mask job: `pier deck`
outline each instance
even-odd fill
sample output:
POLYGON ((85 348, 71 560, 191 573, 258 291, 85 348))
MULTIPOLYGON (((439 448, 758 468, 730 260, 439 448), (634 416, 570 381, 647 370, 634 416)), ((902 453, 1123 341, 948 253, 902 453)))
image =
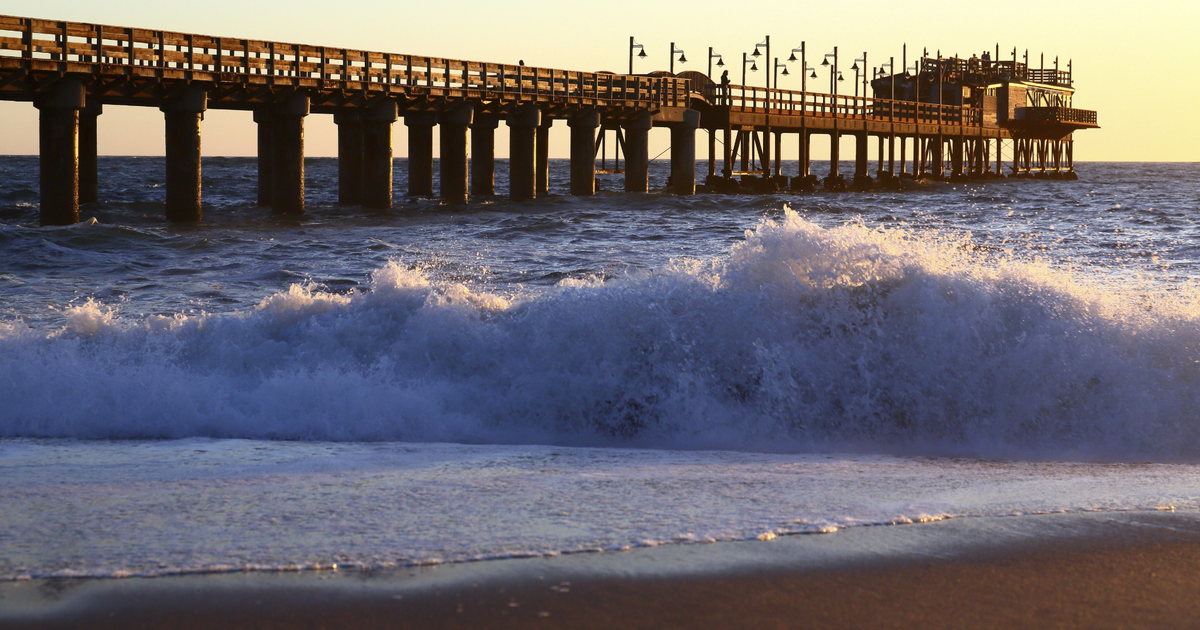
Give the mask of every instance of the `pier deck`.
MULTIPOLYGON (((978 65, 975 60, 921 59, 939 72, 938 103, 918 94, 889 99, 715 84, 700 73, 632 75, 567 70, 0 15, 0 100, 31 101, 40 111, 42 224, 67 224, 78 220, 78 204, 96 200, 96 125, 105 104, 156 107, 164 112, 167 167, 167 218, 176 221, 200 220, 200 123, 207 108, 252 111, 259 130, 259 204, 281 213, 304 212, 303 117, 331 113, 339 127, 339 200, 344 203, 387 209, 393 204, 391 125, 402 118, 408 127, 409 195, 433 196, 433 126, 441 128, 441 199, 462 203, 471 195, 494 195, 494 131, 502 120, 510 127, 510 197, 530 200, 548 190, 547 135, 554 119, 566 119, 571 130, 571 193, 582 196, 595 193, 596 158, 607 130, 615 130, 628 192, 648 191, 648 131, 657 125, 671 129, 671 190, 681 194, 695 193, 695 131, 709 130, 708 190, 729 192, 734 173, 758 173, 775 188, 787 183, 778 166, 783 134, 798 134, 802 159, 793 187, 811 189, 817 178, 808 172, 810 137, 829 134, 834 160, 826 189, 845 188, 836 167, 839 136, 857 137, 855 184, 867 182, 867 139, 878 137, 879 178, 895 174, 895 142, 899 140, 903 175, 905 142, 912 142, 915 174, 941 177, 946 154, 952 176, 992 174, 991 145, 996 145, 994 174, 1000 175, 1002 141, 1010 140, 1014 174, 1073 171, 1071 132, 1096 127, 1095 113, 1055 104, 1011 108, 997 120, 996 100, 942 104, 945 78, 959 72, 963 81, 1003 68, 1005 61, 978 65), (717 133, 724 133, 724 171, 715 174, 717 133), (889 167, 883 168, 884 140, 888 142, 889 167)), ((1069 93, 1058 70, 1020 68, 1014 58, 1004 81, 1021 79, 1021 93, 1069 93)), ((891 91, 909 75, 891 76, 891 91)))

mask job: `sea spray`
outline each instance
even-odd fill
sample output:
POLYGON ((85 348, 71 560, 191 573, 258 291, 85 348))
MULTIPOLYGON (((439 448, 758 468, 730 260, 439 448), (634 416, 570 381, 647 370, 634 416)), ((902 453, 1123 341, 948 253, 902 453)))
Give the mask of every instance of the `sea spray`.
POLYGON ((780 220, 764 220, 723 258, 678 260, 656 272, 628 274, 608 281, 565 281, 553 289, 501 296, 393 262, 375 272, 369 291, 337 295, 303 283, 263 299, 256 308, 232 314, 121 318, 119 311, 90 301, 68 309, 64 328, 39 331, 11 324, 0 330, 0 437, 159 438, 199 437, 353 441, 439 441, 657 446, 798 451, 849 449, 879 452, 1195 461, 1200 458, 1200 326, 1187 296, 1152 302, 1077 283, 1070 273, 973 250, 968 240, 851 225, 824 229, 789 211, 780 220))

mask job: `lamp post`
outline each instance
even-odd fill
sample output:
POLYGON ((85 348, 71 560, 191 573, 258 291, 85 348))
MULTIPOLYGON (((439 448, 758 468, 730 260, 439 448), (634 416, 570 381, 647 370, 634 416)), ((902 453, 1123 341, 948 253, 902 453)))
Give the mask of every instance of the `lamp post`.
MULTIPOLYGON (((770 58, 770 37, 769 35, 765 37, 765 42, 756 44, 751 56, 756 59, 764 54, 760 52, 759 48, 765 48, 765 53, 769 62, 770 58)), ((768 74, 765 78, 766 86, 768 90, 771 88, 770 81, 770 75, 768 74)))
MULTIPOLYGON (((890 82, 890 97, 889 99, 893 104, 895 100, 895 79, 893 67, 894 63, 894 57, 890 57, 888 62, 879 66, 879 75, 882 79, 884 75, 882 70, 886 67, 888 70, 887 75, 890 82)), ((889 118, 894 120, 894 105, 889 104, 889 118)))
MULTIPOLYGON (((761 161, 764 178, 770 178, 772 174, 771 167, 771 136, 770 117, 772 80, 772 73, 765 73, 764 80, 766 84, 765 103, 766 116, 763 137, 763 151, 761 157, 761 161)), ((770 36, 766 34, 764 42, 755 46, 754 55, 758 56, 760 46, 765 48, 766 60, 770 63, 772 59, 770 51, 770 36)))
POLYGON ((741 83, 743 87, 743 91, 746 84, 746 65, 751 64, 750 70, 753 72, 757 72, 757 66, 755 60, 749 59, 747 54, 743 52, 743 61, 741 83))
POLYGON ((834 47, 833 52, 825 54, 824 58, 821 65, 829 67, 831 71, 830 78, 830 92, 835 98, 834 108, 836 113, 836 103, 837 89, 836 82, 842 80, 840 72, 837 71, 838 61, 838 48, 834 47), (829 60, 832 56, 833 64, 831 65, 829 60))
POLYGON ((709 46, 708 63, 708 77, 711 79, 713 65, 712 61, 715 57, 718 61, 716 65, 719 67, 723 67, 725 65, 723 62, 722 55, 713 52, 713 48, 709 46))
POLYGON ((840 137, 837 114, 837 80, 840 76, 837 69, 838 63, 838 48, 834 47, 833 52, 825 54, 821 65, 830 67, 830 92, 833 98, 833 127, 831 137, 830 166, 830 173, 827 182, 834 183, 840 182, 839 166, 840 152, 840 137), (834 58, 831 66, 829 61, 830 57, 834 58))
POLYGON ((639 49, 640 53, 636 56, 643 59, 648 56, 644 49, 643 45, 636 43, 634 37, 630 36, 629 53, 629 74, 633 75, 633 70, 634 48, 639 49))
POLYGON ((687 61, 684 51, 675 47, 675 43, 671 41, 670 69, 671 74, 674 75, 675 54, 680 54, 679 61, 681 63, 686 63, 687 61))
POLYGON ((774 65, 773 78, 772 82, 777 88, 779 72, 778 72, 781 67, 783 70, 783 76, 789 76, 789 71, 786 63, 780 61, 776 57, 774 65))
POLYGON ((863 96, 866 97, 866 80, 867 54, 864 50, 863 57, 855 59, 851 69, 855 71, 855 98, 859 96, 858 92, 860 76, 860 71, 863 90, 863 96), (861 70, 858 65, 859 61, 863 63, 861 70))
POLYGON ((804 116, 805 106, 805 99, 804 94, 806 90, 806 84, 808 68, 805 56, 805 42, 801 42, 801 47, 793 48, 787 61, 792 62, 799 60, 801 63, 801 104, 800 113, 804 116), (796 52, 800 52, 800 58, 796 58, 796 52))

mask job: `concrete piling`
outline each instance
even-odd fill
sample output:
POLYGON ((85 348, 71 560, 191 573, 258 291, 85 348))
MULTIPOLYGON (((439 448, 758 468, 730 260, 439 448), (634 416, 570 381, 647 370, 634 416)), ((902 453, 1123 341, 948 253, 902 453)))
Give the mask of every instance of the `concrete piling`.
POLYGON ((589 110, 568 120, 571 135, 570 156, 570 189, 572 195, 581 196, 593 195, 595 191, 596 170, 595 165, 596 130, 600 125, 600 113, 595 110, 589 110))
POLYGON ((470 177, 470 195, 495 195, 495 131, 499 123, 499 118, 492 114, 482 114, 476 113, 470 126, 471 130, 470 137, 471 146, 470 163, 471 170, 470 177))
POLYGON ((869 135, 865 132, 860 132, 855 134, 855 171, 854 176, 855 180, 860 181, 864 179, 868 176, 869 162, 869 157, 868 153, 869 147, 869 135))
POLYGON ((466 203, 468 199, 468 173, 467 130, 473 121, 474 109, 472 105, 463 103, 440 115, 440 189, 441 198, 444 202, 457 204, 466 203))
POLYGON ((549 137, 550 128, 554 120, 548 116, 543 116, 541 123, 537 128, 536 137, 536 186, 537 196, 545 196, 549 190, 549 164, 548 159, 549 137))
POLYGON ((207 92, 202 86, 190 85, 177 97, 164 101, 160 108, 165 117, 166 167, 166 218, 172 222, 196 222, 201 220, 201 185, 202 181, 201 158, 201 122, 207 107, 207 92))
POLYGON ((253 111, 253 118, 257 128, 257 205, 261 207, 268 207, 272 205, 273 195, 272 173, 274 160, 273 151, 273 125, 268 108, 258 108, 253 111))
POLYGON ((537 196, 536 164, 537 158, 537 130, 542 126, 542 113, 537 107, 528 107, 509 114, 507 121, 510 131, 510 199, 517 201, 533 199, 537 196))
POLYGON ((85 106, 85 87, 79 79, 65 78, 51 84, 47 90, 36 95, 34 103, 39 110, 40 192, 40 225, 68 225, 78 222, 78 130, 79 110, 85 106))
POLYGON ((78 137, 79 163, 79 203, 93 203, 98 201, 98 118, 102 113, 102 105, 97 102, 89 102, 79 112, 79 133, 78 137))
POLYGON ((361 113, 357 110, 348 109, 334 113, 334 120, 338 130, 338 199, 340 204, 349 205, 358 205, 362 203, 363 195, 363 123, 361 113))
POLYGON ((416 197, 432 197, 434 193, 433 186, 433 127, 436 123, 436 115, 431 112, 405 113, 404 119, 408 132, 408 195, 416 197))
POLYGON ((652 116, 648 113, 641 113, 624 122, 626 157, 625 192, 648 192, 648 168, 649 156, 648 133, 652 126, 652 116))
POLYGON ((393 204, 393 161, 392 126, 398 118, 397 102, 390 98, 385 98, 363 111, 362 118, 362 205, 367 208, 380 209, 390 209, 393 204))
POLYGON ((270 117, 272 122, 272 211, 277 214, 301 214, 305 211, 304 166, 304 119, 310 111, 310 103, 308 95, 302 92, 294 92, 273 106, 270 117))
POLYGON ((695 172, 696 150, 695 134, 700 122, 700 112, 693 110, 686 110, 683 114, 683 122, 674 123, 671 127, 671 168, 672 192, 681 195, 695 195, 695 172))

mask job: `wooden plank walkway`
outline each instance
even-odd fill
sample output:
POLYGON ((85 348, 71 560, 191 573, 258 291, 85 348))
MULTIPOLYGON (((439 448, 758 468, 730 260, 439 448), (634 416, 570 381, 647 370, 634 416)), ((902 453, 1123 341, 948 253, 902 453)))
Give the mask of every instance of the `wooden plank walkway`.
POLYGON ((420 99, 459 99, 496 102, 499 110, 537 103, 555 109, 590 107, 613 113, 688 106, 688 81, 661 77, 616 75, 268 41, 8 16, 0 16, 0 100, 28 100, 43 85, 69 73, 92 77, 89 94, 107 104, 154 105, 190 82, 210 83, 209 102, 213 108, 250 109, 272 100, 278 92, 302 89, 310 92, 314 107, 352 107, 378 95, 420 99))

